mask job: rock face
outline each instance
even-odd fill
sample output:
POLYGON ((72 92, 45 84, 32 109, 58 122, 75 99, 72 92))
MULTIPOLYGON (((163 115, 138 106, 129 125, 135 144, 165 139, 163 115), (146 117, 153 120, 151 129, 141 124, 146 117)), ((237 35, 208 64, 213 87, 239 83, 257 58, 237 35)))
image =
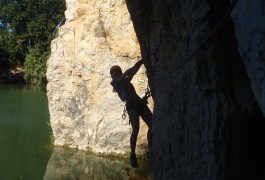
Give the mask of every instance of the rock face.
MULTIPOLYGON (((53 52, 48 64, 48 92, 51 116, 51 122, 55 137, 55 144, 94 150, 98 152, 123 152, 128 150, 129 126, 120 118, 122 106, 117 97, 111 91, 109 85, 108 68, 114 64, 121 64, 124 69, 135 63, 140 52, 127 11, 125 7, 125 1, 129 11, 147 70, 148 81, 151 88, 154 101, 153 136, 153 179, 265 179, 264 169, 265 165, 265 86, 264 82, 265 72, 265 41, 264 30, 265 23, 264 0, 246 0, 237 2, 232 12, 196 54, 193 58, 186 62, 187 58, 196 50, 215 27, 231 5, 231 0, 192 0, 188 1, 164 0, 88 1, 75 0, 67 1, 68 9, 66 13, 67 21, 65 25, 59 29, 59 37, 53 41, 53 52)), ((141 94, 145 85, 140 83, 144 78, 140 75, 134 79, 141 94)))
POLYGON ((265 55, 265 2, 261 0, 257 0, 254 4, 250 1, 240 2, 233 12, 232 16, 235 26, 236 37, 238 41, 238 49, 243 61, 249 77, 251 82, 252 88, 264 116, 265 116, 265 55))
MULTIPOLYGON (((128 123, 128 117, 124 120, 121 118, 123 111, 124 104, 112 90, 110 83, 111 79, 109 73, 110 67, 114 65, 120 65, 124 70, 135 64, 139 58, 140 54, 140 49, 126 5, 123 0, 67 0, 66 23, 58 29, 58 38, 53 40, 51 57, 48 61, 48 65, 47 76, 48 80, 47 91, 49 101, 50 119, 55 141, 54 145, 67 146, 85 150, 90 150, 100 153, 125 153, 129 151, 130 127, 128 123)), ((147 83, 144 65, 135 76, 133 82, 139 95, 143 96, 147 83)), ((142 123, 138 141, 138 145, 137 150, 143 152, 147 146, 146 134, 147 128, 142 123)))
POLYGON ((264 173, 265 127, 264 111, 265 79, 265 48, 264 27, 265 23, 264 6, 264 0, 257 0, 254 4, 252 0, 238 1, 232 13, 202 48, 193 58, 182 66, 181 64, 196 50, 220 20, 229 8, 231 4, 229 0, 194 0, 188 1, 164 0, 152 0, 148 1, 136 0, 126 0, 127 4, 141 48, 153 93, 154 103, 153 135, 154 147, 154 163, 153 167, 154 179, 265 179, 264 173))

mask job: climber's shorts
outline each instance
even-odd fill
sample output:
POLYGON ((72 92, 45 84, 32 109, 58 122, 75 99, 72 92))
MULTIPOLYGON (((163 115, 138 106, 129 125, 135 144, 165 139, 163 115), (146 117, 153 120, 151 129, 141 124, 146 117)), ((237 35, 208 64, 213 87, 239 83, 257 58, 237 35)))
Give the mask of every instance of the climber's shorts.
POLYGON ((138 99, 130 101, 126 103, 126 109, 129 116, 129 119, 131 119, 131 117, 136 115, 140 116, 144 108, 147 108, 144 106, 147 106, 141 98, 138 98, 138 99))

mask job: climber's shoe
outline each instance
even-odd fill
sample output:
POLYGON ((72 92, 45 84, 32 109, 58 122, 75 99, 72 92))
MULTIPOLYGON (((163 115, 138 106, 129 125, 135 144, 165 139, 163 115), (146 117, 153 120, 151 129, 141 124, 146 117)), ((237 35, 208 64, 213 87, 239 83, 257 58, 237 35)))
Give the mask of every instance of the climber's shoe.
POLYGON ((131 155, 130 158, 131 165, 133 168, 137 168, 138 167, 137 158, 136 160, 136 155, 131 155))

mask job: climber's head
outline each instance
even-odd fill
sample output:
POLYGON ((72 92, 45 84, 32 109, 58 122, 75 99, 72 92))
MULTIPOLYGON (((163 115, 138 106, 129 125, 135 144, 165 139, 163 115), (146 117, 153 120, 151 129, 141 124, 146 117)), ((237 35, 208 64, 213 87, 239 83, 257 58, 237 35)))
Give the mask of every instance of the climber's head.
POLYGON ((110 72, 112 79, 116 79, 122 75, 122 71, 120 67, 121 66, 116 65, 114 67, 113 65, 110 69, 110 72))

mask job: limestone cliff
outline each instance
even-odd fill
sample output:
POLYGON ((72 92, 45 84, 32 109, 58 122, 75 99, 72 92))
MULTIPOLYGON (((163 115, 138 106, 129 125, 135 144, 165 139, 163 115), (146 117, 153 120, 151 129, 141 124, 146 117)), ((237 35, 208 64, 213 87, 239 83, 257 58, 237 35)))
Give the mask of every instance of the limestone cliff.
POLYGON ((186 60, 196 50, 224 16, 230 7, 232 1, 226 0, 191 0, 187 1, 169 0, 126 0, 129 11, 131 15, 148 71, 148 75, 154 98, 154 116, 153 123, 154 157, 153 171, 155 179, 264 179, 265 123, 265 109, 264 105, 265 87, 265 38, 264 34, 265 24, 265 2, 261 0, 244 0, 236 2, 235 6, 232 12, 208 40, 192 59, 186 60))
MULTIPOLYGON (((55 143, 61 145, 67 144, 84 149, 89 148, 96 151, 108 151, 119 152, 126 151, 128 144, 128 125, 120 119, 122 105, 109 87, 108 68, 114 64, 121 64, 124 69, 135 63, 141 48, 141 55, 144 59, 149 83, 154 100, 153 137, 153 175, 154 179, 265 179, 264 169, 265 165, 265 105, 265 47, 265 38, 264 34, 265 24, 265 0, 245 0, 237 1, 233 10, 192 59, 181 65, 201 44, 217 25, 230 7, 232 0, 191 0, 187 1, 171 0, 128 0, 124 1, 92 0, 69 0, 66 14, 67 22, 60 30, 58 38, 53 41, 53 52, 48 64, 48 92, 51 117, 51 122, 55 137, 55 143), (126 8, 126 4, 132 20, 136 37, 126 8), (137 44, 136 35, 140 45, 140 50, 137 44), (82 67, 82 62, 88 69, 82 67)), ((139 75, 135 80, 134 84, 147 80, 139 75)), ((145 84, 138 83, 138 90, 142 95, 145 84)))
MULTIPOLYGON (((135 64, 140 56, 140 49, 126 5, 123 0, 67 0, 66 20, 65 24, 58 29, 58 37, 52 41, 52 51, 51 56, 48 62, 47 78, 48 78, 47 92, 49 101, 50 120, 55 140, 54 145, 68 146, 84 150, 90 150, 100 153, 126 153, 129 149, 130 127, 128 123, 128 117, 124 120, 121 118, 123 111, 124 104, 112 90, 110 83, 111 79, 109 73, 110 67, 114 65, 120 65, 124 70, 135 64)), ((147 83, 144 65, 135 76, 133 82, 139 95, 143 97, 147 83)), ((138 146, 137 150, 143 151, 147 148, 146 133, 146 126, 142 124, 138 142, 138 146)))

